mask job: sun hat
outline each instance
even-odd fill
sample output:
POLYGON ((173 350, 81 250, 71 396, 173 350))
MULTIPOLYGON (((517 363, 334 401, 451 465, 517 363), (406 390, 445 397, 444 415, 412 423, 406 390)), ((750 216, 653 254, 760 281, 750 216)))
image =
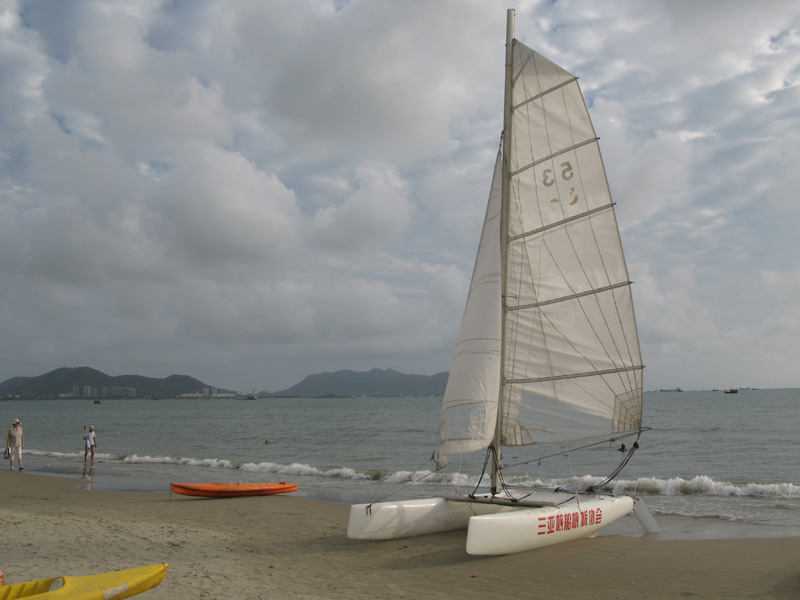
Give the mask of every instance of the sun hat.
POLYGON ((94 428, 93 424, 91 427, 90 425, 90 429, 94 429, 94 428))
POLYGON ((15 424, 20 424, 22 423, 18 420, 20 419, 15 418, 14 420, 13 418, 12 425, 15 424))

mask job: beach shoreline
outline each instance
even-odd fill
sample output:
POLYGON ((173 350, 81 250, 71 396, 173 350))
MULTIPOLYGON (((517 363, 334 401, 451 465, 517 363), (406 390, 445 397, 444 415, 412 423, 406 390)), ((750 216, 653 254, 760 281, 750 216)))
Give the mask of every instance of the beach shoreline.
POLYGON ((385 598, 453 598, 472 594, 484 585, 491 595, 518 598, 547 597, 674 598, 689 595, 706 598, 796 598, 800 592, 800 539, 797 535, 716 539, 661 539, 655 536, 610 534, 509 556, 486 558, 468 556, 464 550, 464 532, 458 531, 383 542, 359 542, 345 537, 349 505, 287 496, 222 499, 196 499, 159 492, 118 492, 81 489, 76 479, 6 471, 0 472, 0 515, 5 539, 16 540, 15 549, 0 558, 7 584, 61 575, 83 575, 164 562, 170 565, 164 584, 142 596, 150 599, 217 598, 299 598, 306 599, 385 598))
MULTIPOLYGON (((72 479, 80 489, 109 492, 161 493, 169 490, 169 483, 176 481, 198 483, 202 481, 188 481, 166 473, 157 473, 150 470, 121 470, 119 465, 110 465, 102 461, 51 462, 35 455, 26 457, 32 468, 27 471, 39 475, 72 479)), ((800 527, 736 521, 714 517, 702 517, 667 514, 656 514, 661 532, 652 538, 662 540, 691 540, 714 539, 756 538, 800 536, 800 527)), ((304 486, 301 477, 284 475, 300 486, 291 497, 348 505, 373 502, 376 498, 359 493, 354 489, 346 491, 304 486)), ((598 535, 623 535, 637 537, 645 535, 643 527, 634 516, 617 521, 602 531, 598 535)), ((274 474, 266 479, 275 480, 274 474)), ((211 475, 211 480, 218 481, 211 475)))

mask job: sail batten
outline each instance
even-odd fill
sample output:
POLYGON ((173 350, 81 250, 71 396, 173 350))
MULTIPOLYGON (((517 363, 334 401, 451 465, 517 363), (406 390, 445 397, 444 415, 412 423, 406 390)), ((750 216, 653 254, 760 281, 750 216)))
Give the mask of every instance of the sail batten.
POLYGON ((553 87, 527 99, 520 103, 512 106, 512 111, 516 110, 521 107, 528 103, 535 101, 542 97, 555 91, 562 87, 570 84, 578 80, 577 76, 572 78, 562 82, 554 86, 553 87))
POLYGON ((549 229, 560 227, 574 221, 587 217, 606 210, 613 209, 613 202, 604 206, 597 207, 593 209, 580 214, 573 215, 560 221, 555 222, 530 231, 526 231, 509 238, 509 242, 513 242, 530 236, 537 235, 549 229))
POLYGON ((559 156, 579 148, 583 146, 597 142, 600 139, 596 137, 589 139, 577 143, 569 147, 539 159, 531 163, 521 167, 511 173, 512 177, 517 175, 540 164, 553 159, 559 156))
POLYGON ((526 310, 533 309, 557 303, 564 302, 597 294, 623 287, 630 286, 633 282, 626 281, 600 288, 589 290, 584 292, 558 298, 554 298, 546 301, 508 307, 508 311, 526 310))
POLYGON ((572 373, 561 375, 557 375, 546 377, 522 379, 512 379, 506 380, 505 384, 538 383, 568 379, 573 379, 606 375, 644 369, 644 365, 633 365, 612 369, 608 369, 600 371, 591 371, 583 373, 572 373))

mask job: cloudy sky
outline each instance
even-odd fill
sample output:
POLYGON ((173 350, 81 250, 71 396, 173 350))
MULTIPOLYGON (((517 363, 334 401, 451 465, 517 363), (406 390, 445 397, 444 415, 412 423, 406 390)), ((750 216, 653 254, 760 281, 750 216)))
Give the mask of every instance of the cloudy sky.
MULTIPOLYGON (((491 0, 59 0, 0 0, 0 380, 19 375, 34 376, 62 366, 91 366, 109 374, 192 375, 211 385, 244 391, 285 389, 313 372, 391 368, 408 373, 431 374, 449 369, 479 235, 501 125, 505 12, 510 3, 491 0)), ((800 2, 792 1, 552 0, 517 4, 517 38, 579 76, 599 136, 629 263, 646 371, 646 388, 800 387, 800 2)))

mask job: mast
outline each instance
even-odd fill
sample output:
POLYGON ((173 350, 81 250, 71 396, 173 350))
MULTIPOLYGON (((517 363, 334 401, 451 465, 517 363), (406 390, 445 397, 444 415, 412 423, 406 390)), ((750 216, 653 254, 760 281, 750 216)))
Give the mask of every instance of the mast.
POLYGON ((507 291, 507 257, 508 219, 510 192, 510 149, 513 144, 511 122, 512 105, 513 49, 515 9, 507 9, 504 104, 503 121, 503 150, 502 161, 500 245, 501 263, 501 291, 502 297, 500 343, 500 373, 495 434, 491 445, 493 456, 491 478, 491 493, 496 495, 499 484, 499 465, 502 455, 502 443, 501 439, 503 406, 505 382, 505 337, 507 305, 506 297, 507 291))

